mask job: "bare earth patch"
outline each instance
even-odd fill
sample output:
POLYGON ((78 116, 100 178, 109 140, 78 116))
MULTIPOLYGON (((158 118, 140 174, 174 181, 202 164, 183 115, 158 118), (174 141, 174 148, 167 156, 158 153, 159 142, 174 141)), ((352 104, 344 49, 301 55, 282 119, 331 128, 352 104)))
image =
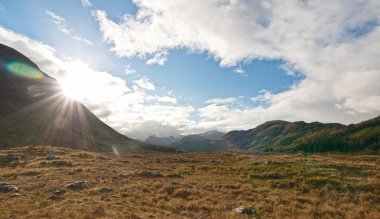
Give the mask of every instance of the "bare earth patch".
POLYGON ((0 183, 17 187, 18 196, 14 194, 17 190, 5 189, 0 194, 0 218, 380 218, 380 155, 340 155, 262 154, 225 152, 221 153, 193 153, 173 154, 151 153, 124 153, 118 156, 110 153, 99 153, 55 147, 45 147, 39 146, 4 150, 0 150, 0 158, 8 159, 0 165, 0 183), (70 183, 76 183, 77 189, 70 189, 70 183))

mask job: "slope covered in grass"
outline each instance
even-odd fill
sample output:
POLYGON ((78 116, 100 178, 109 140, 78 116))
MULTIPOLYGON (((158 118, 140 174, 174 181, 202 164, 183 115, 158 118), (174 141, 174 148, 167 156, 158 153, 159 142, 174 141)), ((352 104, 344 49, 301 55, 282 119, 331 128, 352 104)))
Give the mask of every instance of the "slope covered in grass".
POLYGON ((53 78, 41 71, 36 64, 22 54, 11 48, 1 44, 0 46, 0 147, 4 147, 32 145, 50 145, 63 146, 94 150, 108 151, 147 150, 174 150, 143 143, 127 137, 117 132, 99 119, 83 105, 77 101, 70 99, 64 95, 58 82, 53 78))

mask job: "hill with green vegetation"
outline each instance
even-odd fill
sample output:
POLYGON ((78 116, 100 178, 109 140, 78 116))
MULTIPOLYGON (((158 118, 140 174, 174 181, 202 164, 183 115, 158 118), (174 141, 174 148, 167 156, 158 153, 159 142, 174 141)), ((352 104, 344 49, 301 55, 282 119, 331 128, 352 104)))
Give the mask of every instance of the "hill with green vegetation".
POLYGON ((245 131, 232 131, 223 136, 220 143, 229 148, 265 152, 294 152, 298 151, 311 152, 326 152, 330 151, 349 152, 367 151, 370 152, 379 152, 380 148, 380 116, 376 118, 357 124, 347 126, 335 123, 327 123, 327 124, 316 122, 309 123, 303 122, 269 121, 255 128, 245 131))
POLYGON ((60 85, 56 80, 40 70, 36 64, 26 57, 17 51, 0 43, 0 148, 17 146, 36 145, 45 145, 64 146, 76 148, 103 151, 159 150, 168 151, 174 151, 174 149, 166 148, 148 144, 129 138, 119 133, 104 123, 99 119, 83 105, 79 102, 66 97, 62 92, 60 85))
POLYGON ((210 152, 221 151, 225 149, 223 145, 219 140, 224 134, 224 133, 216 131, 209 131, 204 133, 188 135, 184 137, 177 142, 176 143, 176 148, 182 151, 187 152, 210 152))

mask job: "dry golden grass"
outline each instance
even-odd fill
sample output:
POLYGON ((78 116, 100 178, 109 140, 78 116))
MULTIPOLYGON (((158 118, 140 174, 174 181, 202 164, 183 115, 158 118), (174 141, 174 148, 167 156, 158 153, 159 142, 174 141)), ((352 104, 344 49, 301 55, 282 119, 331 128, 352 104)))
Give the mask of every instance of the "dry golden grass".
POLYGON ((173 154, 145 153, 127 153, 116 156, 112 154, 83 151, 63 148, 38 146, 40 147, 26 147, 8 150, 0 150, 0 157, 10 153, 21 156, 23 162, 12 165, 0 162, 0 181, 15 185, 19 188, 22 197, 10 198, 10 193, 0 193, 0 218, 219 218, 380 218, 380 156, 358 155, 304 155, 232 153, 195 153, 173 154), (67 190, 60 200, 53 201, 48 199, 54 191, 69 183, 85 179, 90 186, 82 190, 67 190), (240 215, 231 210, 242 205, 254 207, 258 213, 254 216, 240 215), (65 163, 46 159, 47 151, 52 151, 57 158, 65 163), (262 164, 267 160, 275 160, 278 164, 268 165, 262 164), (107 192, 102 191, 102 187, 114 189, 107 192))

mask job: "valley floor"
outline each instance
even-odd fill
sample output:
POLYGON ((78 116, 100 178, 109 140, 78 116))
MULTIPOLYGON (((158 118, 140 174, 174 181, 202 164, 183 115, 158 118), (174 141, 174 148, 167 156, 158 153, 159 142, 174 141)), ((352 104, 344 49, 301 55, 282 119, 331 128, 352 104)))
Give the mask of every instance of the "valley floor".
POLYGON ((148 153, 124 153, 117 156, 110 153, 99 153, 64 148, 39 146, 4 150, 0 150, 0 185, 15 185, 19 191, 0 191, 0 218, 219 218, 380 218, 380 155, 302 155, 234 153, 230 152, 216 153, 194 153, 172 154, 148 153), (240 206, 250 206, 256 210, 256 214, 248 215, 238 213, 232 210, 240 206), (63 186, 76 181, 84 181, 77 189, 63 186), (52 193, 62 187, 67 192, 52 193), (22 196, 15 195, 16 192, 22 196))

